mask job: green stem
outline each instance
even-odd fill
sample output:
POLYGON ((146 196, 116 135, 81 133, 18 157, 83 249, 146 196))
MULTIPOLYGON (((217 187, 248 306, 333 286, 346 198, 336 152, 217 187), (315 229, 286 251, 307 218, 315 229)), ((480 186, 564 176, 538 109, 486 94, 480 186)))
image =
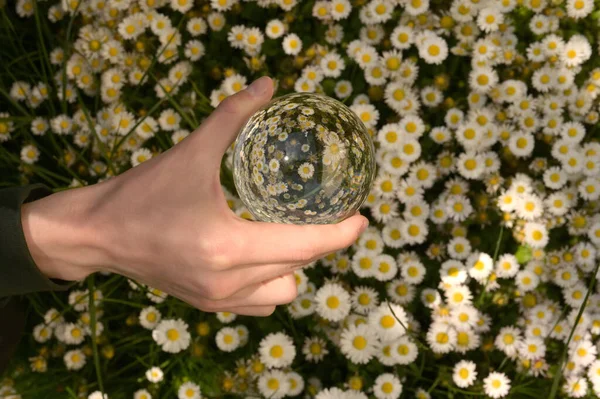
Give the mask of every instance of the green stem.
POLYGON ((596 281, 596 276, 600 267, 600 262, 596 267, 589 284, 587 292, 583 302, 580 307, 567 341, 565 344, 558 366, 556 374, 554 377, 551 391, 550 395, 547 399, 554 399, 556 396, 558 391, 559 385, 562 375, 562 370, 564 362, 565 361, 569 345, 585 308, 590 294, 593 288, 596 281))
POLYGON ((97 379, 101 393, 104 395, 104 388, 103 384, 101 371, 100 366, 100 358, 98 353, 96 331, 96 309, 94 297, 95 287, 94 276, 93 274, 88 277, 88 298, 90 318, 91 334, 92 345, 94 361, 97 379))
MULTIPOLYGON (((497 240, 493 258, 494 265, 496 263, 498 256, 501 242, 503 237, 504 225, 502 225, 500 231, 499 236, 497 240)), ((486 288, 489 281, 489 278, 488 278, 485 285, 481 291, 476 303, 477 307, 481 306, 482 301, 485 293, 486 292, 485 288, 486 288)))

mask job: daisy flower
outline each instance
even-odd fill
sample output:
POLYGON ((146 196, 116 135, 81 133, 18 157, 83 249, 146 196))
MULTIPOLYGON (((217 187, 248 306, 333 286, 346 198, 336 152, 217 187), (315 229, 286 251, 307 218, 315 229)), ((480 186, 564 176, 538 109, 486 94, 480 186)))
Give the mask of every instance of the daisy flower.
POLYGON ((289 380, 285 372, 278 370, 267 370, 258 377, 257 387, 262 396, 274 399, 280 399, 288 395, 290 388, 289 380))
POLYGON ((430 326, 426 336, 427 341, 433 352, 438 353, 447 353, 451 351, 456 344, 457 335, 454 328, 444 323, 433 322, 430 326))
POLYGON ((548 232, 546 228, 543 224, 534 222, 527 222, 524 227, 524 241, 533 248, 544 248, 547 244, 549 239, 548 232))
POLYGON ((567 14, 571 17, 575 19, 585 18, 587 16, 593 11, 594 6, 594 2, 590 0, 567 0, 566 5, 567 14))
POLYGON ((240 338, 237 332, 234 328, 230 327, 224 327, 219 330, 215 336, 215 341, 217 346, 221 351, 228 352, 232 352, 240 346, 240 338))
POLYGON ((328 52, 325 56, 321 58, 320 65, 323 75, 327 77, 331 77, 336 78, 340 76, 345 67, 345 63, 341 57, 337 53, 333 52, 328 52))
POLYGON ((491 372, 483 381, 485 394, 493 398, 500 398, 508 395, 511 385, 510 381, 504 373, 498 372, 491 372))
POLYGON ((406 365, 411 364, 417 358, 418 354, 418 349, 416 345, 407 336, 403 336, 393 341, 390 350, 397 364, 406 365))
POLYGON ((477 23, 480 29, 485 32, 489 33, 498 30, 500 25, 502 25, 504 21, 504 14, 496 7, 485 7, 480 10, 477 19, 477 23))
POLYGON ((295 358, 296 350, 292 340, 290 337, 283 333, 271 333, 261 340, 259 347, 260 359, 268 368, 281 368, 289 366, 295 358))
POLYGON ((458 236, 450 240, 447 246, 450 257, 460 260, 466 259, 471 253, 471 244, 466 238, 458 236))
POLYGON ((140 313, 139 317, 139 321, 141 326, 147 329, 153 330, 160 321, 161 319, 161 314, 159 310, 152 306, 150 306, 143 309, 140 313))
POLYGON ((452 377, 455 384, 460 388, 466 388, 474 384, 477 376, 476 366, 474 362, 467 360, 462 360, 455 364, 452 377))
POLYGON ((347 328, 343 330, 340 339, 340 348, 342 352, 352 363, 359 364, 367 364, 375 354, 375 349, 378 344, 377 338, 373 330, 368 325, 364 324, 356 325, 352 324, 347 328))
POLYGON ((302 352, 305 356, 306 360, 312 362, 317 363, 323 360, 325 356, 329 353, 325 340, 317 336, 307 337, 304 342, 302 352))
POLYGON ((200 386, 190 381, 188 381, 181 384, 178 389, 177 394, 179 399, 201 399, 200 386))
POLYGON ((131 158, 130 156, 130 161, 133 167, 134 167, 152 158, 152 152, 148 149, 144 148, 140 148, 132 153, 131 158))
POLYGON ((419 55, 426 63, 431 64, 440 64, 447 58, 448 54, 448 48, 445 40, 437 35, 432 34, 427 37, 418 47, 419 51, 419 55))
POLYGON ((351 3, 347 0, 332 0, 329 7, 329 11, 332 18, 337 21, 344 19, 348 17, 352 9, 351 3))
POLYGON ((588 392, 588 383, 584 377, 574 375, 567 378, 562 388, 563 390, 569 397, 578 398, 584 397, 588 392))
POLYGON ((293 33, 289 33, 291 34, 286 35, 282 43, 283 48, 285 53, 289 55, 295 55, 299 54, 302 49, 302 42, 298 35, 293 33))
POLYGON ((390 341, 398 338, 406 333, 406 328, 408 325, 408 319, 406 313, 402 307, 396 304, 384 302, 374 310, 369 313, 368 323, 370 327, 382 341, 390 341))
POLYGON ((80 344, 84 341, 85 337, 85 331, 81 324, 67 323, 64 326, 64 332, 59 337, 59 334, 55 335, 59 338, 64 342, 71 345, 76 345, 80 344))
POLYGON ((452 285, 446 289, 444 293, 446 297, 447 302, 450 307, 454 307, 462 305, 471 305, 473 296, 469 289, 466 285, 452 285))
POLYGON ((286 30, 284 25, 283 22, 277 19, 273 19, 268 22, 265 29, 265 33, 268 37, 272 39, 276 39, 284 35, 286 30))
POLYGON ((499 79, 497 73, 493 68, 489 67, 479 67, 472 70, 469 76, 469 83, 471 88, 478 93, 487 93, 497 84, 499 79))
POLYGON ((20 156, 21 159, 24 163, 29 164, 33 164, 39 160, 40 152, 37 148, 36 146, 29 144, 30 145, 26 145, 21 149, 20 156))
POLYGON ((320 287, 317 291, 314 299, 316 303, 316 310, 319 315, 325 319, 331 321, 339 321, 346 317, 349 313, 351 308, 350 296, 346 290, 341 285, 333 283, 327 283, 320 287))
POLYGON ((592 53, 591 47, 587 39, 582 35, 574 34, 564 46, 560 55, 561 59, 565 66, 570 67, 578 66, 589 59, 592 53))
POLYGON ((430 2, 429 0, 413 0, 404 2, 405 11, 410 15, 417 16, 424 13, 429 10, 430 2))
POLYGON ((509 278, 514 277, 518 273, 519 269, 519 264, 515 256, 511 254, 502 254, 498 259, 496 263, 494 271, 499 278, 509 278))
POLYGON ((400 381, 394 374, 389 373, 380 374, 375 380, 373 387, 373 392, 374 396, 378 399, 395 399, 399 398, 402 392, 403 387, 400 381))
POLYGON ((187 323, 180 319, 171 319, 167 320, 161 320, 152 332, 152 337, 157 344, 160 345, 163 351, 171 353, 177 353, 185 349, 189 346, 191 337, 189 332, 187 323))
POLYGON ((186 28, 189 33, 194 37, 205 34, 207 31, 207 24, 205 20, 201 17, 194 17, 189 19, 186 25, 186 28))
POLYGON ((79 370, 85 366, 86 362, 86 356, 80 349, 70 350, 64 353, 63 360, 67 369, 70 370, 79 370))
POLYGON ((149 382, 156 383, 157 383, 163 380, 164 374, 161 368, 159 367, 153 366, 155 367, 152 367, 146 371, 145 375, 149 382))

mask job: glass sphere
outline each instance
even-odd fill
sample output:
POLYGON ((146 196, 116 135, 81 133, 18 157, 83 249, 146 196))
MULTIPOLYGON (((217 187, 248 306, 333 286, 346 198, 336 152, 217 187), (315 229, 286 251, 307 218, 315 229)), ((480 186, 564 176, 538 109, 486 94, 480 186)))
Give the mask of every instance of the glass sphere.
POLYGON ((257 220, 269 222, 300 224, 321 224, 336 223, 354 214, 364 202, 370 190, 375 172, 375 159, 373 142, 364 125, 354 112, 340 102, 327 96, 309 93, 293 93, 273 99, 253 115, 239 133, 234 146, 233 165, 234 184, 242 201, 257 220))

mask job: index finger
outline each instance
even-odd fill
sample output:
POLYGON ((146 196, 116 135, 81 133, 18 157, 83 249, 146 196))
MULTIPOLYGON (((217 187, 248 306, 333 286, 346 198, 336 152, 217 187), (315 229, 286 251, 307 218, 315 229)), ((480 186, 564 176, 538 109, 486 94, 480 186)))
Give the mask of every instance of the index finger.
POLYGON ((285 224, 240 220, 243 237, 238 240, 240 247, 241 253, 245 254, 244 264, 277 263, 308 263, 318 259, 329 253, 351 246, 368 226, 368 219, 358 213, 336 224, 310 225, 303 225, 285 224))

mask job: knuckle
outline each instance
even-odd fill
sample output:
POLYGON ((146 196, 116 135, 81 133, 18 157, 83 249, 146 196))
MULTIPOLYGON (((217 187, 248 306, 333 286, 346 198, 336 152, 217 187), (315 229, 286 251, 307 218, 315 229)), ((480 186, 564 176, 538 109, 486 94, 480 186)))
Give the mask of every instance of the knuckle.
POLYGON ((293 262, 304 263, 309 263, 317 256, 314 249, 306 247, 302 247, 297 249, 291 253, 291 257, 293 262))
POLYGON ((232 250, 233 243, 228 240, 218 236, 208 238, 204 238, 199 241, 199 252, 206 263, 209 270, 214 271, 219 271, 230 268, 233 265, 232 250))
POLYGON ((222 112, 234 114, 238 113, 241 107, 241 102, 243 99, 245 92, 241 90, 241 92, 236 93, 227 97, 220 103, 218 107, 222 112))

